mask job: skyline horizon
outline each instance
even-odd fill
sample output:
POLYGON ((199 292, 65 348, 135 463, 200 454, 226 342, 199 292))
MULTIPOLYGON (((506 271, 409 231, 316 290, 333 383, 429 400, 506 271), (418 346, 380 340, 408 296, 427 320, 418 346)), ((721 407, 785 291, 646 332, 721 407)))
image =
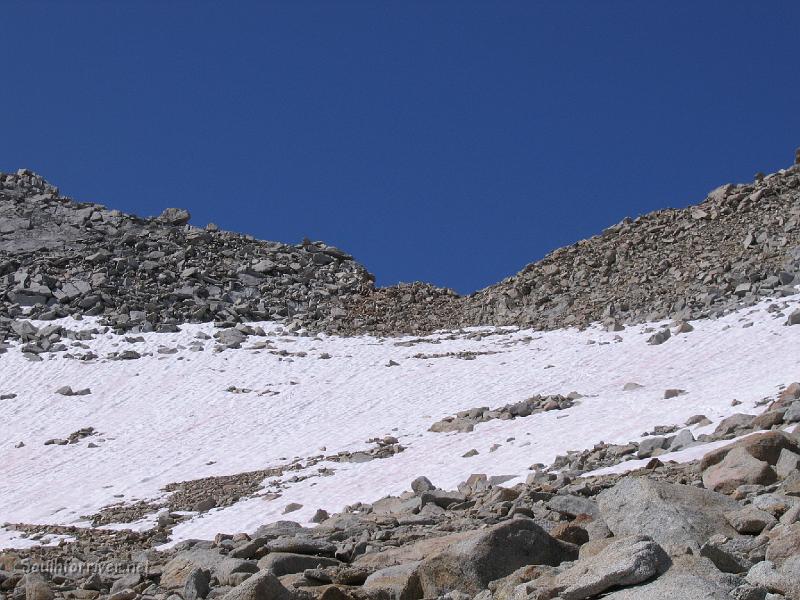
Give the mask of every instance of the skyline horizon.
POLYGON ((590 236, 627 216, 695 203, 716 186, 787 167, 800 140, 800 84, 792 76, 800 5, 774 0, 755 5, 741 0, 647 6, 633 1, 534 3, 513 0, 498 6, 454 1, 371 4, 358 1, 289 3, 244 1, 227 8, 209 0, 164 3, 9 1, 3 15, 15 25, 0 40, 0 51, 9 58, 7 91, 0 100, 6 118, 0 150, 0 170, 30 168, 79 199, 106 204, 129 213, 155 215, 168 206, 189 206, 197 224, 212 221, 227 230, 293 243, 307 237, 335 245, 361 259, 383 287, 402 281, 426 281, 464 294, 488 287, 556 249, 590 236))

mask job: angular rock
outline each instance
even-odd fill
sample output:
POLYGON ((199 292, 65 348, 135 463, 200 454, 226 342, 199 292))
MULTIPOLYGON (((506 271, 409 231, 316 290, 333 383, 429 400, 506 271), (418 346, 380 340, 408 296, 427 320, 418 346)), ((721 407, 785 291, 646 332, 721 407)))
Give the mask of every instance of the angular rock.
POLYGON ((792 452, 800 453, 800 446, 795 438, 782 431, 768 431, 747 436, 738 441, 708 453, 701 459, 700 468, 703 472, 710 467, 722 461, 728 453, 735 448, 744 448, 750 455, 758 460, 766 462, 771 465, 776 464, 782 450, 786 449, 792 452))
POLYGON ((290 600, 292 596, 276 577, 268 572, 264 572, 252 576, 241 584, 234 588, 223 596, 223 600, 290 600))
POLYGON ((271 552, 258 561, 258 568, 262 571, 269 573, 278 577, 285 575, 296 573, 300 573, 308 569, 312 569, 337 566, 341 564, 338 560, 326 557, 280 552, 271 552))
POLYGON ((767 462, 756 459, 743 447, 738 447, 729 451, 721 462, 707 468, 703 473, 703 483, 706 488, 714 491, 728 494, 733 492, 739 486, 752 484, 767 485, 777 481, 777 476, 775 471, 767 462))
POLYGON ((554 565, 577 557, 577 549, 573 546, 554 539, 532 521, 527 519, 514 519, 484 530, 478 530, 462 541, 456 542, 434 555, 424 558, 417 571, 422 589, 426 597, 438 596, 455 590, 468 594, 474 595, 486 588, 489 582, 507 575, 521 566, 533 564, 554 565))
POLYGON ((738 510, 725 513, 726 518, 736 531, 742 534, 756 535, 762 532, 765 528, 773 526, 777 523, 777 519, 768 512, 749 506, 738 510))
POLYGON ((580 560, 555 578, 555 590, 560 598, 567 600, 583 600, 594 597, 609 589, 639 584, 660 574, 667 570, 671 562, 665 551, 649 538, 635 536, 616 539, 610 543, 599 553, 589 558, 580 560))
POLYGON ((166 208, 157 219, 170 225, 178 226, 186 224, 190 220, 191 216, 188 210, 176 208, 166 208))
POLYGON ((778 477, 782 478, 786 478, 792 473, 800 470, 800 454, 791 451, 786 449, 782 449, 775 467, 778 477))
POLYGON ((601 516, 615 536, 648 536, 670 553, 692 546, 699 548, 712 534, 721 533, 733 538, 738 534, 728 523, 723 514, 740 508, 737 502, 721 494, 691 486, 662 482, 636 477, 626 477, 612 488, 602 492, 598 497, 598 504, 601 516))
POLYGON ((207 569, 195 568, 189 574, 183 589, 183 596, 184 600, 197 600, 206 598, 210 590, 210 573, 207 569))

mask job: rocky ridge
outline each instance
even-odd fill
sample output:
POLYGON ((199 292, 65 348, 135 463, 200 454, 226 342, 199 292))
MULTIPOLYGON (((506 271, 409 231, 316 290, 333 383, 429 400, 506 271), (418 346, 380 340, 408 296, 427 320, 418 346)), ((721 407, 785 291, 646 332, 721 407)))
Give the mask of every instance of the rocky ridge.
MULTIPOLYGON (((619 222, 596 236, 559 249, 499 283, 464 298, 449 290, 418 282, 376 289, 373 276, 344 252, 318 241, 288 245, 217 230, 213 223, 202 229, 188 224, 189 211, 168 208, 157 218, 144 219, 95 204, 75 202, 59 194, 59 190, 28 170, 0 175, 0 316, 15 318, 26 312, 39 320, 71 315, 102 315, 111 327, 124 331, 170 330, 183 322, 215 321, 224 327, 245 321, 282 320, 294 326, 339 333, 413 334, 478 325, 513 325, 547 329, 602 321, 610 328, 651 320, 713 317, 768 296, 791 294, 800 272, 800 163, 746 184, 727 184, 712 191, 700 204, 683 209, 667 209, 619 222)), ((16 337, 6 323, 6 336, 16 337)))
POLYGON ((247 236, 219 230, 213 223, 202 229, 188 225, 189 211, 167 208, 159 217, 144 219, 96 204, 76 202, 60 195, 57 189, 26 169, 13 174, 0 174, 0 314, 4 319, 0 326, 7 337, 19 337, 7 321, 25 313, 33 319, 50 320, 70 315, 98 315, 119 332, 173 331, 180 323, 214 321, 224 325, 247 321, 300 319, 312 323, 320 314, 333 315, 336 307, 350 294, 359 294, 371 288, 371 276, 347 254, 329 245, 307 241, 297 245, 260 241, 247 236))
POLYGON ((546 329, 568 326, 582 327, 602 320, 610 329, 626 324, 665 319, 686 320, 718 316, 738 307, 750 305, 766 296, 790 295, 800 271, 800 163, 767 176, 759 174, 752 183, 723 185, 710 192, 700 204, 681 209, 665 209, 634 218, 627 218, 593 237, 555 251, 511 277, 465 298, 426 284, 408 284, 377 290, 366 296, 352 296, 344 302, 353 319, 346 321, 326 320, 326 327, 339 332, 421 332, 441 328, 449 329, 472 325, 514 325, 546 329))

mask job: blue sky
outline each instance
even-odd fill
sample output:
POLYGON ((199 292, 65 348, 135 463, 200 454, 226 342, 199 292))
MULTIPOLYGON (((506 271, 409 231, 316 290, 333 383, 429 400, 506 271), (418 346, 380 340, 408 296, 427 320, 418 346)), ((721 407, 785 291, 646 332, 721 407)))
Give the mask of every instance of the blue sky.
POLYGON ((3 2, 0 171, 33 168, 72 197, 150 216, 168 206, 189 207, 198 226, 212 221, 224 228, 296 244, 304 237, 324 240, 351 252, 375 274, 380 285, 421 279, 466 293, 496 282, 558 247, 591 235, 627 216, 698 202, 713 186, 789 166, 800 143, 800 78, 797 74, 800 3, 768 1, 348 2, 34 2, 3 2))

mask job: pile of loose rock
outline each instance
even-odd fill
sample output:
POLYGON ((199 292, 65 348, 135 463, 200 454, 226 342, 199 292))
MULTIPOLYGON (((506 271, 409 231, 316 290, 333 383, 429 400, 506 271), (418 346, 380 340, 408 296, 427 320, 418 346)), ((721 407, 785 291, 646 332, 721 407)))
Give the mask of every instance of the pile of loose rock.
POLYGON ((582 395, 572 392, 566 396, 560 395, 535 395, 525 400, 493 409, 486 407, 480 407, 458 412, 455 416, 446 417, 432 425, 428 430, 434 432, 472 432, 476 424, 498 419, 503 420, 511 420, 521 417, 527 417, 538 413, 571 408, 582 395))
POLYGON ((716 316, 767 297, 777 297, 794 293, 793 286, 800 282, 800 165, 796 165, 746 184, 724 185, 712 191, 700 205, 658 211, 633 219, 627 218, 594 237, 557 250, 513 276, 467 297, 460 297, 447 290, 439 290, 423 284, 404 285, 350 297, 345 303, 350 319, 328 318, 324 327, 343 333, 366 331, 386 333, 401 332, 417 333, 442 328, 450 329, 471 325, 516 325, 547 329, 604 321, 610 327, 661 319, 687 320, 716 316))
MULTIPOLYGON (((14 318, 28 310, 32 318, 52 319, 67 315, 99 315, 118 331, 172 331, 183 322, 214 321, 225 324, 262 320, 282 320, 294 326, 337 333, 417 334, 476 325, 515 325, 545 328, 586 325, 600 320, 617 329, 622 324, 669 318, 687 320, 718 315, 761 299, 793 294, 800 266, 800 164, 745 184, 720 186, 696 207, 663 210, 623 221, 596 236, 559 249, 510 278, 467 297, 428 284, 416 283, 375 289, 373 276, 344 252, 318 241, 289 246, 222 231, 212 225, 202 228, 189 225, 189 212, 170 208, 156 218, 143 219, 95 204, 75 202, 60 195, 57 189, 27 170, 0 175, 0 316, 14 318)), ((9 321, 0 318, 0 335, 18 338, 9 321)))
MULTIPOLYGON (((212 225, 202 229, 188 225, 188 211, 168 208, 158 218, 143 219, 95 204, 75 202, 59 195, 58 190, 30 171, 21 170, 15 174, 0 174, 0 316, 14 318, 26 311, 32 318, 48 320, 70 315, 98 315, 118 331, 174 331, 179 323, 210 321, 229 323, 275 319, 290 321, 314 322, 321 314, 331 317, 346 298, 372 289, 372 276, 346 253, 322 243, 306 241, 295 246, 256 240, 248 236, 221 231, 212 225)), ((20 337, 7 320, 1 320, 0 335, 20 337)))

